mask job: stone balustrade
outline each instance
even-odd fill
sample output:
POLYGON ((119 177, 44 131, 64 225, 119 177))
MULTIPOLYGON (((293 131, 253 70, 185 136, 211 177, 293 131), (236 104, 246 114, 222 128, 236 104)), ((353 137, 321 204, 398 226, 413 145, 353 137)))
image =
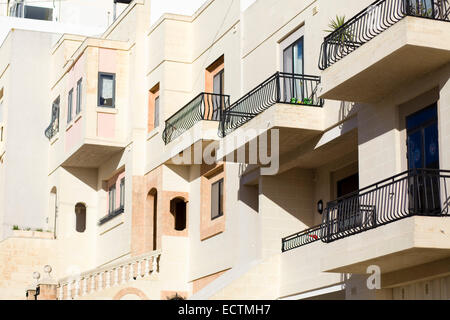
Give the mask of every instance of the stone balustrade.
POLYGON ((61 279, 58 283, 58 300, 69 300, 78 299, 81 297, 105 290, 112 287, 121 285, 157 274, 159 270, 160 251, 155 251, 136 257, 132 257, 114 264, 108 266, 95 269, 85 272, 75 276, 71 276, 61 279))

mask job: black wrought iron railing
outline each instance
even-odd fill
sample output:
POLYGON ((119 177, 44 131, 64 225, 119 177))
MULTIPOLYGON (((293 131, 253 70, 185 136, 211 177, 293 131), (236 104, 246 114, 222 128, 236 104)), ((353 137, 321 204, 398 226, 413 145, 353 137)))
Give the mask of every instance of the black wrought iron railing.
POLYGON ((244 96, 224 110, 219 130, 219 136, 224 137, 230 133, 243 125, 270 107, 277 103, 282 103, 299 105, 317 107, 323 107, 323 100, 318 98, 318 89, 320 82, 320 77, 307 75, 277 72, 244 96))
POLYGON ((330 34, 325 38, 321 48, 321 52, 319 60, 319 69, 324 70, 351 53, 383 32, 407 16, 411 16, 444 21, 450 21, 450 0, 377 0, 371 5, 356 15, 339 28, 330 34))
POLYGON ((287 237, 282 239, 282 251, 285 252, 304 245, 321 240, 322 230, 322 224, 317 226, 313 227, 287 237))
POLYGON ((45 136, 50 140, 59 132, 59 117, 60 111, 59 102, 59 98, 58 101, 53 103, 52 108, 51 120, 50 125, 46 128, 45 132, 45 136))
POLYGON ((310 240, 312 236, 315 241, 320 240, 327 243, 378 227, 387 224, 412 216, 449 216, 450 196, 450 170, 417 169, 405 172, 384 180, 328 203, 327 207, 324 212, 322 224, 283 239, 282 244, 283 251, 291 250, 314 241, 310 240))
POLYGON ((223 110, 230 106, 230 97, 227 95, 208 93, 201 93, 193 99, 185 106, 171 117, 165 122, 165 129, 162 135, 162 137, 166 145, 190 129, 198 122, 202 120, 213 121, 220 121, 223 110))

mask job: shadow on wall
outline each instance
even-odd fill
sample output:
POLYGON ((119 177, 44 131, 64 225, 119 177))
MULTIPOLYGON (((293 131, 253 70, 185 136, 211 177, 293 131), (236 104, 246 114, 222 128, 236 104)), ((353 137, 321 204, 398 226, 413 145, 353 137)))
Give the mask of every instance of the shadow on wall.
POLYGON ((95 191, 99 191, 99 188, 97 183, 98 181, 98 169, 92 168, 82 168, 68 167, 63 168, 77 179, 81 181, 86 185, 95 191))

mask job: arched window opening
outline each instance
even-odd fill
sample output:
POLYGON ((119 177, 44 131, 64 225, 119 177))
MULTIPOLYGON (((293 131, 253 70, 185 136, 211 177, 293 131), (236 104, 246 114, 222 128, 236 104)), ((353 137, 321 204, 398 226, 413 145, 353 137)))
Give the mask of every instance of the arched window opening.
POLYGON ((86 228, 86 207, 84 204, 80 203, 79 203, 75 205, 76 224, 76 231, 80 233, 81 233, 85 232, 86 228))
POLYGON ((184 231, 186 228, 186 202, 181 198, 176 198, 172 200, 171 201, 170 205, 171 209, 171 213, 174 215, 175 225, 175 230, 178 231, 184 231))
POLYGON ((157 250, 157 227, 158 219, 157 214, 158 210, 157 206, 158 200, 158 194, 157 190, 154 188, 148 193, 147 198, 147 208, 148 216, 151 217, 152 225, 152 238, 151 238, 153 250, 157 250))

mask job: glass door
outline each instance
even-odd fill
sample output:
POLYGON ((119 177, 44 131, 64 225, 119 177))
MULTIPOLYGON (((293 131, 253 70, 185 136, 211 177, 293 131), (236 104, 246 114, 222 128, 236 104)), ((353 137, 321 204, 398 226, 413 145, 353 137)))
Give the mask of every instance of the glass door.
POLYGON ((414 214, 433 215, 439 213, 441 208, 440 201, 440 193, 439 176, 423 169, 439 169, 439 149, 438 132, 437 105, 434 104, 406 118, 407 128, 407 147, 408 169, 414 173, 410 179, 410 212, 414 214))

